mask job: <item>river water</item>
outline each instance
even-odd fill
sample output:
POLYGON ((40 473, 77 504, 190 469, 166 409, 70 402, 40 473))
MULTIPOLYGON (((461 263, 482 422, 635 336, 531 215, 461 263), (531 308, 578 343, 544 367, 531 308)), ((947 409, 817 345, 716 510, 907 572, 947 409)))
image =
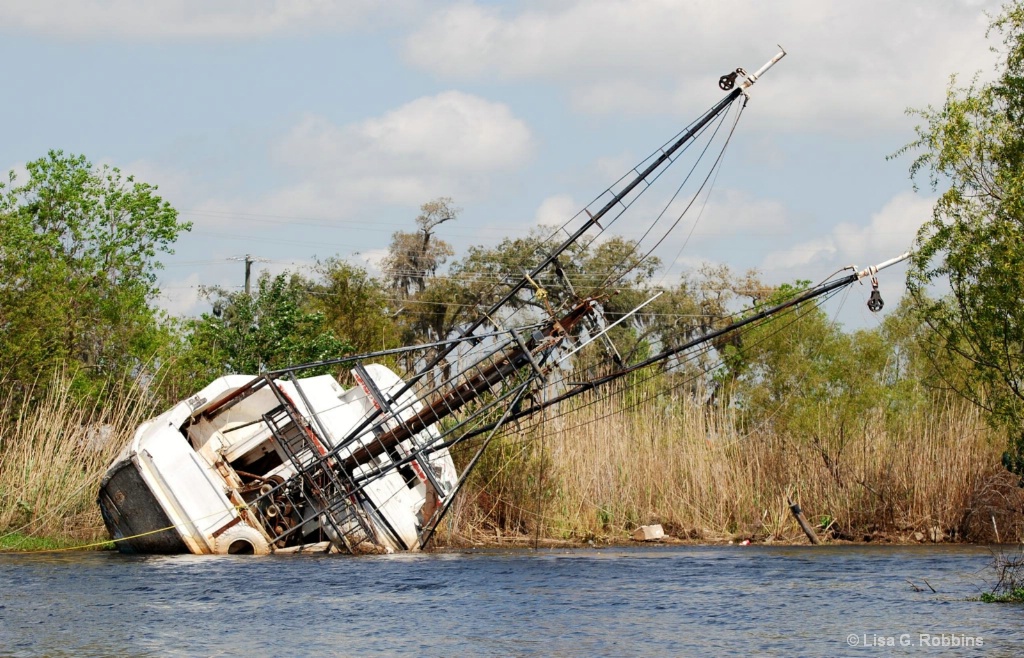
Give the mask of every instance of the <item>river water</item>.
POLYGON ((796 655, 981 655, 1016 656, 1024 654, 1024 605, 971 602, 990 574, 991 551, 980 547, 867 547, 673 546, 577 550, 485 551, 364 557, 328 556, 235 557, 167 556, 130 557, 114 553, 0 554, 0 656, 301 656, 422 655, 427 656, 796 655))

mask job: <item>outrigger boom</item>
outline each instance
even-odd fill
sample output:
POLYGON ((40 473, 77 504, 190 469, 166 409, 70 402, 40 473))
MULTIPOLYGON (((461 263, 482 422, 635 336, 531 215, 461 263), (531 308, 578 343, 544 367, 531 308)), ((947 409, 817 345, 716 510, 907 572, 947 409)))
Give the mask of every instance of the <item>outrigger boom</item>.
MULTIPOLYGON (((536 413, 546 408, 557 405, 577 396, 615 381, 637 371, 662 363, 675 356, 788 310, 816 298, 849 286, 882 270, 906 260, 913 254, 910 250, 898 256, 859 271, 853 266, 854 273, 810 288, 781 303, 760 310, 756 309, 743 318, 711 332, 606 375, 577 385, 565 392, 545 402, 518 411, 510 416, 505 422, 519 419, 536 413)), ((461 438, 465 440, 496 428, 496 425, 488 425, 468 434, 461 438)))

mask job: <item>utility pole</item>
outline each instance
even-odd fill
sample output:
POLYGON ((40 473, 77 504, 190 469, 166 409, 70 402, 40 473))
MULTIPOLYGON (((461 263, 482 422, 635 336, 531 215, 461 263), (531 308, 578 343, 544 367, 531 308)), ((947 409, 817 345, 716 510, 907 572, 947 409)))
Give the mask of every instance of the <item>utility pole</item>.
POLYGON ((243 257, 231 257, 226 260, 245 262, 245 282, 244 289, 247 296, 251 294, 251 272, 252 264, 256 262, 271 262, 266 259, 255 257, 250 254, 247 254, 243 257))
POLYGON ((253 262, 254 262, 250 254, 246 254, 244 258, 245 268, 245 285, 244 287, 246 296, 249 296, 251 292, 251 266, 253 262))

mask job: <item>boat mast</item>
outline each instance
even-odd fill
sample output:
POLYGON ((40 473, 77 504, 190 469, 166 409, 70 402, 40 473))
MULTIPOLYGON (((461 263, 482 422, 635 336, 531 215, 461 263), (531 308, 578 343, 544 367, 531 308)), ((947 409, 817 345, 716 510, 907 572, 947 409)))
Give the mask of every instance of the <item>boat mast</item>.
MULTIPOLYGON (((787 54, 780 46, 780 51, 753 74, 747 74, 741 68, 721 78, 719 84, 722 89, 732 89, 717 103, 708 110, 667 149, 610 200, 597 212, 589 216, 586 222, 519 281, 502 297, 476 319, 460 334, 459 339, 470 335, 508 302, 582 236, 595 225, 641 183, 657 170, 688 142, 698 134, 700 130, 725 110, 741 95, 747 96, 747 90, 768 70, 787 54), (733 86, 738 76, 743 76, 745 80, 738 86, 733 86), (730 77, 728 86, 722 81, 730 77)), ((457 346, 453 343, 438 353, 418 374, 423 374, 433 368, 457 346)))
MULTIPOLYGON (((469 337, 545 269, 557 260, 559 256, 595 225, 641 183, 645 181, 668 161, 706 126, 741 96, 748 96, 747 90, 767 71, 787 54, 780 46, 780 51, 753 74, 749 74, 741 67, 719 79, 719 87, 729 92, 694 122, 673 144, 662 150, 661 154, 600 209, 589 217, 579 228, 522 278, 517 281, 502 297, 474 320, 459 335, 443 347, 396 392, 391 395, 392 399, 399 399, 457 348, 461 341, 469 337), (740 84, 736 86, 736 81, 742 78, 740 84)), ((340 445, 345 446, 354 441, 382 412, 378 409, 350 431, 340 445)))

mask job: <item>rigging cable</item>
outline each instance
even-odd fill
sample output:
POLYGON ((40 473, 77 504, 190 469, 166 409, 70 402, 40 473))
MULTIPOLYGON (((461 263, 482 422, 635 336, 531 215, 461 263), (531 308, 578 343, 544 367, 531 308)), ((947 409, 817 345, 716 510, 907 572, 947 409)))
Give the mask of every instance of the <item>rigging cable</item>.
MULTIPOLYGON (((551 436, 596 423, 607 418, 629 411, 652 399, 652 395, 637 398, 629 405, 568 427, 563 427, 550 433, 551 436)), ((769 339, 803 319, 812 309, 805 311, 798 307, 788 308, 783 315, 753 326, 764 326, 778 321, 790 315, 797 315, 753 344, 758 345, 762 341, 769 339)), ((553 420, 569 416, 579 411, 606 401, 621 391, 609 390, 604 394, 591 396, 586 402, 572 408, 565 408, 550 416, 547 420, 553 420)), ((677 382, 668 387, 665 391, 671 392, 694 382, 699 378, 723 367, 724 363, 719 361, 716 365, 677 382)), ((840 291, 834 290, 811 302, 814 308, 820 307, 840 291)), ((665 371, 655 371, 638 380, 635 384, 639 385, 665 374, 665 371)), ((712 345, 703 345, 693 357, 688 357, 683 363, 691 361, 697 356, 709 353, 712 349, 712 345)), ((464 436, 466 440, 471 440, 482 431, 488 431, 488 426, 464 436)), ((440 445, 438 449, 461 443, 461 439, 440 445)), ((597 388, 590 388, 579 393, 596 392, 597 388)), ((529 441, 533 439, 522 438, 515 441, 529 441)))
MULTIPOLYGON (((664 241, 668 236, 672 232, 694 204, 712 176, 717 180, 717 173, 725 153, 730 143, 742 114, 745 104, 740 104, 740 108, 736 115, 732 126, 721 149, 718 154, 711 168, 699 187, 687 205, 668 229, 634 266, 628 269, 613 280, 607 282, 607 285, 613 285, 634 269, 644 262, 664 241)), ((658 218, 640 239, 630 254, 634 253, 639 247, 641 242, 661 219, 661 214, 658 218)), ((700 213, 692 226, 680 251, 686 247, 699 219, 700 213)), ((710 195, 710 188, 709 193, 705 198, 705 206, 710 195)), ((663 212, 668 211, 668 205, 663 212)))
MULTIPOLYGON (((646 183, 627 203, 621 198, 618 203, 621 207, 604 225, 594 222, 598 229, 586 244, 581 246, 585 249, 619 219, 663 174, 707 132, 713 121, 706 121, 695 130, 693 128, 701 122, 698 120, 693 122, 627 172, 597 196, 586 206, 540 241, 542 246, 551 245, 561 231, 571 236, 567 227, 586 213, 592 222, 594 215, 590 213, 589 208, 608 195, 616 196, 623 192, 613 193, 613 189, 632 174, 639 174, 638 169, 646 163, 654 161, 664 157, 665 167, 651 172, 647 179, 633 180, 631 184, 637 186, 638 182, 646 183), (670 156, 666 156, 666 149, 689 131, 694 133, 689 140, 670 156)), ((719 111, 715 130, 697 161, 702 158, 718 129, 722 124, 727 113, 719 111)), ((727 111, 739 95, 734 95, 727 105, 722 100, 704 113, 703 117, 718 107, 727 111)), ((518 262, 523 269, 531 261, 535 254, 529 254, 518 262)), ((499 282, 481 293, 482 297, 494 292, 503 282, 499 282)), ((522 306, 508 314, 505 319, 509 319, 520 313, 522 306)), ((589 233, 580 233, 579 238, 586 238, 589 233)), ((610 200, 603 210, 608 211, 610 207, 610 200)), ((687 177, 694 172, 692 168, 687 177)), ((545 268, 552 263, 546 263, 545 268)))

